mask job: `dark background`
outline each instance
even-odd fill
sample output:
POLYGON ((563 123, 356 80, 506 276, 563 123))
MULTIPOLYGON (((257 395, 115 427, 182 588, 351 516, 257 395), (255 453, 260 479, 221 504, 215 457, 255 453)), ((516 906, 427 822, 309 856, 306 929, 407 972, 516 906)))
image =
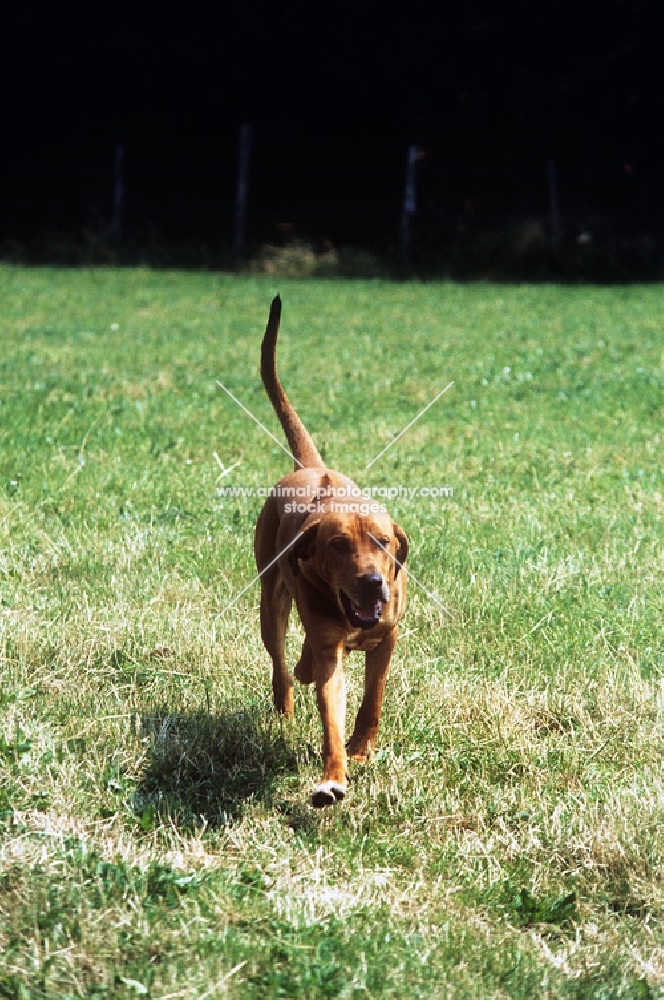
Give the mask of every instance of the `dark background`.
POLYGON ((0 244, 5 256, 29 259, 143 258, 170 263, 222 263, 232 258, 239 127, 243 121, 253 124, 246 254, 263 243, 305 239, 317 248, 347 245, 366 248, 388 262, 403 261, 400 230, 407 149, 419 146, 417 211, 407 256, 414 267, 489 273, 511 252, 516 269, 584 269, 648 276, 662 273, 664 138, 661 16, 657 4, 632 0, 489 3, 481 0, 456 5, 339 0, 335 3, 235 1, 213 5, 194 2, 170 8, 30 2, 2 13, 4 151, 0 166, 0 244), (123 144, 125 197, 120 241, 111 234, 114 149, 123 144), (559 244, 551 231, 547 163, 554 163, 561 225, 559 244))

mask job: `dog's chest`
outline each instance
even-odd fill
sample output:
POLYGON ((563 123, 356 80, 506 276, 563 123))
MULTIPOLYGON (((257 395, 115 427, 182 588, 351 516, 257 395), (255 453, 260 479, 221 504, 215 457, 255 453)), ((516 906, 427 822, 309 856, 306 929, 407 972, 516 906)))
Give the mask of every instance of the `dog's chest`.
POLYGON ((344 649, 346 653, 354 651, 363 651, 365 652, 373 650, 379 644, 383 637, 382 635, 378 636, 364 637, 362 633, 352 632, 346 638, 344 649))

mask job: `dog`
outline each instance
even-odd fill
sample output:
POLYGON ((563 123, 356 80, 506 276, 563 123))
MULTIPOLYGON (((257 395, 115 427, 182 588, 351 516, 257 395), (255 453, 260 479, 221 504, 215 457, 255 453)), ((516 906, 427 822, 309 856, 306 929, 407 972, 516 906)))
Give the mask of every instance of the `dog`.
POLYGON ((306 634, 294 675, 301 684, 315 684, 323 731, 323 774, 312 795, 313 807, 325 807, 345 798, 348 758, 366 763, 373 753, 380 718, 386 679, 406 601, 406 573, 403 569, 410 545, 403 529, 391 520, 381 503, 359 503, 360 491, 349 478, 326 467, 312 439, 283 390, 276 371, 276 348, 281 316, 281 301, 278 295, 272 301, 261 349, 261 381, 282 425, 296 468, 271 490, 256 524, 254 551, 261 582, 260 616, 262 641, 273 662, 272 684, 275 709, 289 718, 293 715, 293 681, 285 662, 285 635, 293 600, 306 634), (346 699, 343 658, 351 650, 363 651, 366 657, 364 693, 350 741, 344 746, 346 699))

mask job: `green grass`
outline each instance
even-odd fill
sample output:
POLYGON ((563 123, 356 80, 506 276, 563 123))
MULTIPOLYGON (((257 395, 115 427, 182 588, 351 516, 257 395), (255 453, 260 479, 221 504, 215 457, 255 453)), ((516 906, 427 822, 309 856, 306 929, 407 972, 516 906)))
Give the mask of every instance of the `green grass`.
MULTIPOLYGON (((2 270, 0 274, 0 863, 0 997, 306 998, 479 997, 650 998, 664 994, 664 657, 662 649, 663 287, 591 288, 282 280, 281 378, 328 462, 366 486, 451 487, 453 497, 394 500, 389 509, 411 538, 410 570, 434 599, 413 583, 391 674, 376 760, 353 770, 350 794, 337 808, 316 813, 308 799, 320 771, 320 725, 312 689, 296 689, 296 722, 284 724, 271 710, 268 658, 259 639, 257 586, 224 610, 253 576, 252 535, 261 500, 221 498, 222 485, 267 487, 291 469, 288 457, 215 385, 218 378, 282 440, 257 373, 259 345, 274 287, 269 279, 124 270, 2 270), (453 378, 455 385, 370 469, 363 468, 453 378)), ((348 659, 350 710, 358 705, 363 661, 348 659)), ((293 660, 302 631, 293 620, 290 641, 293 660)))

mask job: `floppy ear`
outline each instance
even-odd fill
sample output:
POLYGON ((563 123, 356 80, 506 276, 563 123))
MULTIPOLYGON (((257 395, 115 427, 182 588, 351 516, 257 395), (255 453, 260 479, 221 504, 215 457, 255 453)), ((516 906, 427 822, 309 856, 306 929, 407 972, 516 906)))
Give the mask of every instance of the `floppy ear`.
POLYGON ((289 553, 289 563, 294 576, 298 574, 299 570, 298 561, 310 559, 316 542, 319 522, 315 522, 306 529, 293 545, 289 553))
POLYGON ((395 536, 398 542, 398 547, 396 557, 395 570, 394 577, 396 578, 402 565, 405 563, 409 550, 409 543, 406 535, 401 527, 392 521, 392 528, 395 536))

